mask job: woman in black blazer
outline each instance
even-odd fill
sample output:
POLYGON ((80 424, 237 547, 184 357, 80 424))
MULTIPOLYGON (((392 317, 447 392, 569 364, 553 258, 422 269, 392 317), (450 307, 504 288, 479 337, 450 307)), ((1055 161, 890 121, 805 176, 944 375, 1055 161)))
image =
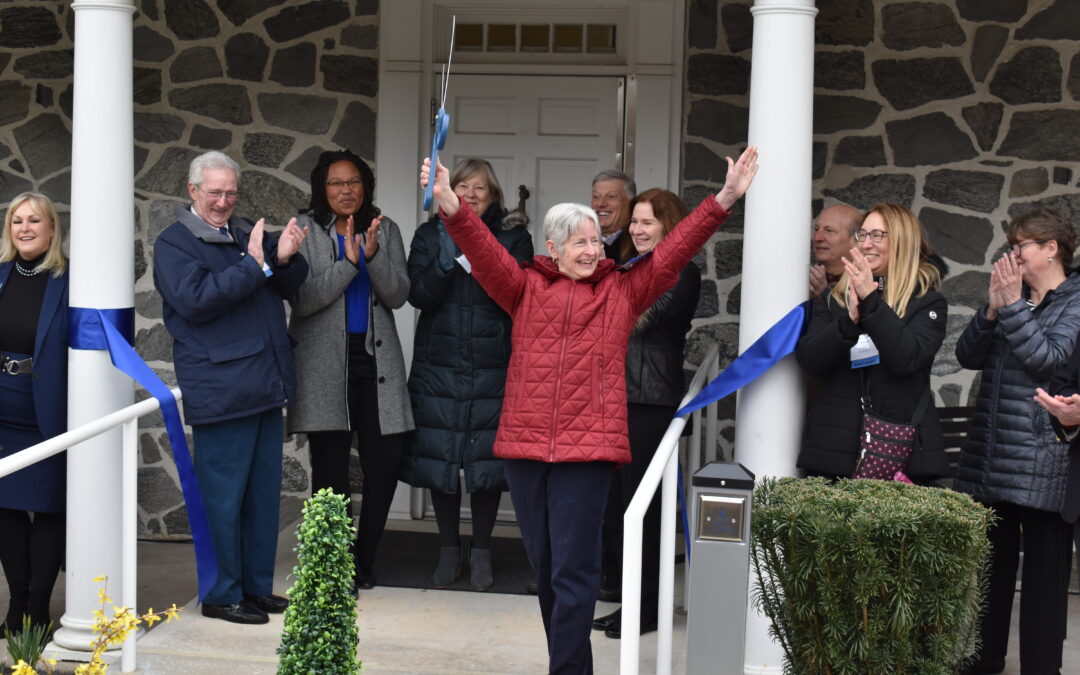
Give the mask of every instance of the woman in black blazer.
MULTIPOLYGON (((66 431, 66 415, 68 278, 55 209, 48 197, 34 193, 22 193, 13 199, 6 214, 0 249, 0 316, 6 317, 0 324, 0 457, 6 457, 66 431)), ((65 531, 66 457, 60 453, 0 479, 0 556, 9 590, 9 608, 0 633, 21 631, 23 614, 28 614, 34 626, 50 623, 49 600, 63 559, 65 531)))

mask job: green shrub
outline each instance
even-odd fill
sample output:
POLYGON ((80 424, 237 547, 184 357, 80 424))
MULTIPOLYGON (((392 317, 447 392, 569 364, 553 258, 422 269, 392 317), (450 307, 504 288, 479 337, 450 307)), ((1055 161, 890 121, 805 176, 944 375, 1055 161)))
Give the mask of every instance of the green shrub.
POLYGON ((296 580, 289 592, 291 600, 284 617, 284 626, 279 649, 278 675, 353 675, 359 671, 360 664, 356 656, 358 640, 356 601, 353 593, 354 563, 350 549, 355 533, 346 506, 346 498, 323 488, 306 502, 303 509, 303 519, 298 531, 298 563, 292 572, 296 580))
POLYGON ((772 621, 770 632, 786 652, 785 674, 852 675, 914 673, 929 675, 954 673, 974 650, 989 547, 986 532, 993 514, 964 494, 886 481, 805 479, 765 480, 754 490, 751 555, 755 572, 754 602, 772 621))

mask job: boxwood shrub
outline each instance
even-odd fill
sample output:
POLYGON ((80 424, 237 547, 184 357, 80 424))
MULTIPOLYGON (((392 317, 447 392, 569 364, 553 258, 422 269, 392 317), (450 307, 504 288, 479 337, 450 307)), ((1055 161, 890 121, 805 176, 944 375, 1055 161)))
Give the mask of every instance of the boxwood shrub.
POLYGON ((964 495, 946 490, 884 481, 786 478, 762 481, 754 491, 751 554, 755 578, 753 602, 771 619, 771 634, 783 647, 786 656, 785 673, 843 675, 918 673, 928 675, 954 673, 974 651, 989 548, 986 533, 993 513, 964 495))

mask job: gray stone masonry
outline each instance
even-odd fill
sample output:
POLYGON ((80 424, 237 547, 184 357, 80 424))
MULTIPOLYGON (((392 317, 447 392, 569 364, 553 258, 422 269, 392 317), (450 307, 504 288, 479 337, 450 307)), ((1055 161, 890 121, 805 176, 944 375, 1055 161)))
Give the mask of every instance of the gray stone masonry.
MULTIPOLYGON (((347 146, 374 164, 378 50, 378 2, 350 0, 286 1, 140 0, 134 20, 134 56, 136 240, 135 244, 136 348, 167 384, 174 385, 171 338, 161 322, 161 300, 154 289, 151 270, 154 237, 175 220, 176 208, 187 201, 185 185, 189 159, 208 149, 222 150, 242 165, 240 216, 266 219, 277 228, 308 204, 308 176, 318 150, 347 146)), ((0 203, 30 188, 43 191, 58 202, 62 221, 67 222, 70 196, 71 101, 74 15, 69 2, 0 3, 0 203)), ((188 537, 189 527, 161 414, 146 416, 140 425, 140 535, 158 538, 188 537)), ((281 511, 284 523, 293 520, 310 489, 307 452, 304 439, 286 439, 281 511)))
MULTIPOLYGON (((1080 227, 1080 104, 1080 28, 1074 0, 933 0, 913 1, 832 0, 817 2, 814 119, 814 216, 825 205, 843 201, 863 210, 880 201, 893 201, 914 209, 931 241, 951 267, 943 288, 950 302, 949 335, 934 365, 932 385, 942 405, 967 405, 973 401, 978 373, 961 369, 952 353, 958 336, 987 297, 990 259, 1005 242, 1004 229, 1009 219, 1038 203, 1061 209, 1080 227)), ((752 37, 751 0, 689 0, 682 186, 683 197, 691 207, 720 186, 725 172, 724 155, 735 155, 744 147, 748 113, 744 65, 751 61, 752 37)), ((741 263, 741 226, 723 228, 710 244, 711 254, 703 257, 704 283, 714 282, 717 294, 695 318, 687 352, 687 369, 696 367, 709 341, 721 339, 725 363, 736 355, 741 263)), ((722 451, 731 453, 733 414, 722 423, 722 451)), ((763 163, 785 159, 762 157, 763 163)))
MULTIPOLYGON (((839 200, 864 209, 881 200, 910 205, 952 269, 943 286, 951 304, 949 336, 935 366, 933 384, 940 404, 967 404, 972 398, 977 374, 960 369, 951 352, 956 338, 986 295, 990 258, 1004 243, 1003 225, 1033 204, 1053 205, 1080 224, 1080 27, 1072 0, 928 0, 916 1, 831 0, 817 2, 812 213, 839 200)), ((174 384, 170 338, 161 323, 161 305, 152 283, 152 243, 185 201, 186 163, 206 149, 222 149, 243 167, 238 213, 280 226, 307 204, 308 175, 319 151, 345 145, 371 161, 374 157, 378 79, 378 0, 139 0, 134 21, 136 346, 166 383, 174 384)), ((66 1, 0 3, 0 206, 26 189, 44 190, 58 202, 64 227, 68 223, 74 14, 66 1)), ((719 188, 726 172, 722 156, 736 154, 745 143, 753 29, 752 0, 687 0, 681 193, 691 207, 719 188)), ((709 343, 719 339, 725 366, 737 350, 743 217, 740 203, 729 222, 696 259, 704 274, 702 295, 688 344, 687 369, 696 367, 709 343)), ((187 520, 160 414, 144 417, 140 434, 140 533, 161 538, 188 536, 187 520)), ((310 488, 304 439, 286 441, 281 513, 291 519, 310 488)), ((734 398, 722 402, 721 449, 732 449, 734 398)))

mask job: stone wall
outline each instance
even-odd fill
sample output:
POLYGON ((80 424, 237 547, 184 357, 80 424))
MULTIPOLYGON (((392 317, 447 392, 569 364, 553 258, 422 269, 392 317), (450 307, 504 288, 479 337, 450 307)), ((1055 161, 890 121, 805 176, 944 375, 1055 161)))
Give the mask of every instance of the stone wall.
MULTIPOLYGON (((204 150, 221 150, 240 162, 243 169, 237 213, 281 225, 308 203, 308 176, 319 152, 346 146, 374 164, 376 98, 378 91, 378 0, 316 0, 309 2, 270 0, 140 0, 134 22, 134 111, 136 218, 135 260, 136 348, 167 384, 175 385, 171 361, 171 340, 161 321, 161 302, 153 287, 151 258, 154 237, 175 220, 176 207, 187 202, 185 184, 189 161, 204 150)), ((0 204, 25 190, 40 190, 56 200, 66 224, 70 197, 70 160, 74 13, 67 2, 0 3, 0 204)), ((156 537, 186 536, 189 529, 162 420, 157 414, 145 417, 140 424, 140 534, 156 537)), ((282 511, 284 524, 299 514, 300 501, 309 494, 306 449, 289 440, 285 448, 282 511)))
MULTIPOLYGON (((990 254, 1004 243, 1003 223, 1036 201, 1061 208, 1080 224, 1080 200, 1076 189, 1080 160, 1080 26, 1068 12, 1069 0, 958 0, 954 2, 890 2, 866 0, 824 0, 818 3, 814 159, 815 213, 827 199, 865 207, 881 199, 912 206, 953 270, 944 284, 951 303, 950 335, 934 368, 939 404, 964 404, 971 399, 974 373, 960 370, 952 354, 955 338, 986 294, 990 254)), ((186 164, 199 151, 218 148, 236 158, 244 168, 238 212, 280 225, 307 203, 307 177, 318 152, 342 145, 373 161, 378 80, 378 0, 139 0, 134 30, 137 348, 167 383, 173 384, 170 343, 150 272, 153 241, 185 200, 186 164)), ((0 205, 28 188, 45 192, 57 200, 66 227, 70 194, 73 12, 65 1, 0 2, 0 205)), ((722 155, 735 153, 746 139, 753 1, 688 0, 683 193, 692 205, 723 182, 722 155)), ((741 218, 739 213, 697 259, 706 276, 687 361, 695 366, 712 339, 722 341, 725 362, 736 354, 741 268, 741 218)), ((140 523, 143 536, 186 536, 188 527, 161 418, 145 417, 141 427, 140 523)), ((306 448, 287 442, 282 513, 289 521, 309 489, 306 448)), ((731 449, 734 397, 723 403, 723 444, 731 449)))
MULTIPOLYGON (((949 333, 934 366, 932 383, 939 405, 973 405, 977 373, 961 369, 954 356, 955 340, 987 296, 990 258, 1005 244, 1004 228, 1012 217, 1039 203, 1059 209, 1080 227, 1080 105, 1080 30, 1074 0, 964 0, 933 2, 830 0, 817 2, 813 155, 814 215, 827 203, 845 202, 864 210, 877 201, 893 201, 912 208, 924 225, 931 241, 952 268, 943 285, 950 304, 949 333)), ((690 0, 688 7, 682 192, 691 205, 721 186, 725 172, 724 155, 735 155, 746 139, 752 26, 751 1, 690 0)), ((715 238, 698 261, 705 273, 702 297, 688 347, 688 362, 695 367, 713 339, 722 341, 722 365, 737 354, 741 258, 741 221, 739 217, 715 238)), ((723 446, 730 453, 734 435, 734 395, 721 404, 723 446)))

